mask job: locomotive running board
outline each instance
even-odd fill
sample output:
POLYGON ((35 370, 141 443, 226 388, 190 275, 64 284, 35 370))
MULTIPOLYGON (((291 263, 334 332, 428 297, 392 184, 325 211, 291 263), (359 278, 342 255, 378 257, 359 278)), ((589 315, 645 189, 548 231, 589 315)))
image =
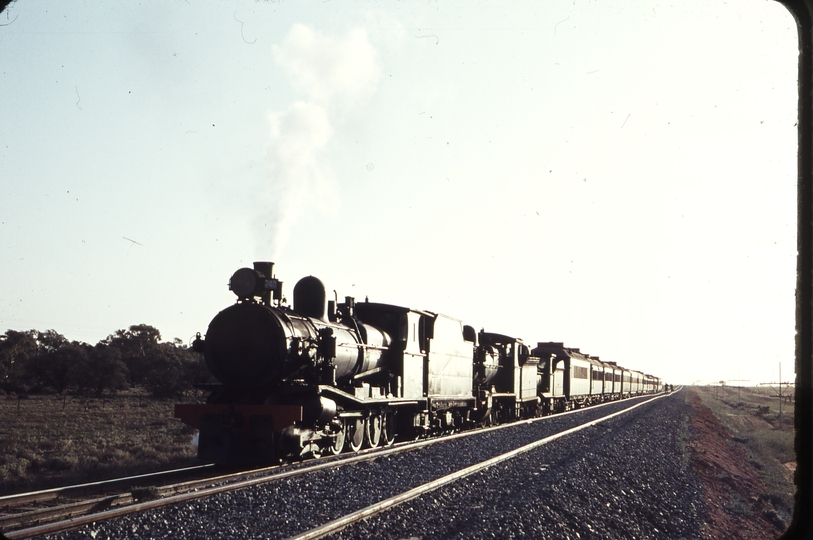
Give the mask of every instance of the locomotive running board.
POLYGON ((388 397, 364 399, 360 399, 353 395, 331 386, 325 385, 318 385, 318 391, 320 395, 331 395, 362 405, 369 404, 386 405, 394 407, 410 405, 417 405, 420 403, 425 403, 426 400, 419 400, 404 398, 396 398, 388 397))

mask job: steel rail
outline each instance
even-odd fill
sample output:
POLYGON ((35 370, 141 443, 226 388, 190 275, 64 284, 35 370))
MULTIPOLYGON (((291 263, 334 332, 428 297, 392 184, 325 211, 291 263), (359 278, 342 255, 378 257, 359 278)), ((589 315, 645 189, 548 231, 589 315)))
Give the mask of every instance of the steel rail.
POLYGON ((33 502, 40 502, 54 499, 69 493, 108 488, 120 484, 133 483, 169 475, 178 474, 214 467, 214 464, 203 464, 184 468, 162 471, 106 480, 74 485, 64 486, 29 492, 0 496, 0 510, 33 502))
POLYGON ((133 496, 129 493, 114 495, 81 501, 73 502, 62 505, 37 509, 30 511, 6 515, 0 518, 0 530, 36 525, 41 523, 58 519, 66 519, 96 511, 101 511, 116 506, 133 503, 133 496))
MULTIPOLYGON (((413 442, 400 443, 389 447, 363 450, 347 457, 339 456, 315 464, 264 476, 228 483, 238 477, 260 474, 280 467, 275 466, 156 488, 158 492, 175 490, 185 492, 144 502, 138 502, 124 506, 90 514, 72 516, 65 520, 42 524, 27 528, 3 532, 8 540, 17 540, 74 529, 84 525, 182 502, 198 499, 226 492, 316 472, 323 470, 375 459, 465 437, 477 435, 524 424, 528 424, 595 409, 618 402, 614 401, 587 408, 576 409, 562 413, 513 422, 476 430, 465 431, 442 437, 413 442), (198 490, 198 486, 209 485, 218 481, 224 484, 198 490)), ((647 395, 629 399, 643 401, 623 410, 612 414, 605 418, 620 414, 660 396, 647 395)), ((120 494, 121 499, 131 498, 131 494, 120 494)), ((76 505, 86 504, 93 501, 83 501, 76 505)), ((112 506, 117 501, 111 501, 112 506)))
MULTIPOLYGON (((114 507, 137 503, 140 497, 131 492, 109 495, 88 500, 76 501, 53 507, 35 509, 30 511, 9 514, 0 517, 0 529, 33 525, 38 525, 45 521, 51 521, 58 519, 71 518, 85 514, 91 511, 99 511, 114 507)), ((186 481, 162 486, 148 486, 155 491, 150 494, 153 498, 166 496, 193 490, 203 486, 211 485, 217 483, 226 483, 237 479, 259 474, 263 474, 279 468, 276 464, 275 466, 246 470, 207 478, 186 481)))
POLYGON ((409 490, 332 521, 289 538, 286 540, 316 540, 340 531, 350 525, 381 513, 395 506, 435 490, 443 486, 513 458, 566 436, 594 426, 628 412, 638 407, 666 396, 666 394, 643 401, 623 410, 563 431, 468 467, 409 490))

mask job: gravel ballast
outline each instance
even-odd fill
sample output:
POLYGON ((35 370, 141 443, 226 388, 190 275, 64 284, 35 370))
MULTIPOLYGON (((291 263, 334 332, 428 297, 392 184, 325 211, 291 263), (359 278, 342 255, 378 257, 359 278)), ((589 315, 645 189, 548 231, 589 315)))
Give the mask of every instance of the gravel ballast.
MULTIPOLYGON (((404 504, 386 514, 340 532, 341 538, 394 538, 499 537, 524 536, 563 538, 576 533, 605 537, 698 537, 698 488, 685 469, 675 438, 679 421, 688 412, 681 396, 671 396, 645 405, 628 414, 564 438, 503 464, 404 504)), ((529 423, 525 423, 363 463, 222 494, 195 501, 173 505, 85 527, 54 537, 66 538, 286 538, 465 467, 639 402, 631 400, 529 423)))
POLYGON ((674 395, 640 407, 636 411, 559 440, 401 505, 392 511, 352 526, 330 538, 334 539, 361 538, 611 538, 701 538, 703 506, 699 481, 691 472, 679 446, 679 425, 691 412, 680 395, 674 395))

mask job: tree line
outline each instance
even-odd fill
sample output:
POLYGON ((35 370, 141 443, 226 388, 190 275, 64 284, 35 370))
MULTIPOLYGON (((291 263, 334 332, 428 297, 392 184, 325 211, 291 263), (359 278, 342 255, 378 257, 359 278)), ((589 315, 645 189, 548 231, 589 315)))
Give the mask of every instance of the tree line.
POLYGON ((177 339, 172 342, 161 342, 161 332, 152 326, 141 324, 117 331, 95 345, 69 340, 54 330, 41 331, 33 330, 23 331, 7 330, 0 338, 0 390, 6 393, 15 392, 19 394, 53 392, 62 393, 72 391, 101 395, 135 387, 142 387, 153 396, 162 398, 178 396, 194 388, 195 383, 215 382, 207 370, 201 354, 194 352, 177 339))

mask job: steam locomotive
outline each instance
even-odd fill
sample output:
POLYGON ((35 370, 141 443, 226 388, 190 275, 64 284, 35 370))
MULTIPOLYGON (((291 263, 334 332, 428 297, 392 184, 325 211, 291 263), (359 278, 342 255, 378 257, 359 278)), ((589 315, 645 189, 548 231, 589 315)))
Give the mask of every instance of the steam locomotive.
POLYGON ((281 282, 273 276, 273 262, 255 262, 253 268, 241 268, 232 275, 229 285, 238 301, 215 316, 203 340, 198 334, 192 349, 204 353, 206 364, 220 384, 212 385, 207 404, 177 404, 174 415, 199 431, 198 453, 201 460, 229 464, 277 461, 282 458, 311 457, 391 444, 397 439, 412 439, 433 434, 564 411, 572 408, 661 391, 661 379, 608 362, 554 342, 540 343, 532 350, 517 337, 476 330, 445 314, 349 298, 328 300, 324 284, 314 276, 303 277, 293 289, 293 308, 284 304, 281 282))

